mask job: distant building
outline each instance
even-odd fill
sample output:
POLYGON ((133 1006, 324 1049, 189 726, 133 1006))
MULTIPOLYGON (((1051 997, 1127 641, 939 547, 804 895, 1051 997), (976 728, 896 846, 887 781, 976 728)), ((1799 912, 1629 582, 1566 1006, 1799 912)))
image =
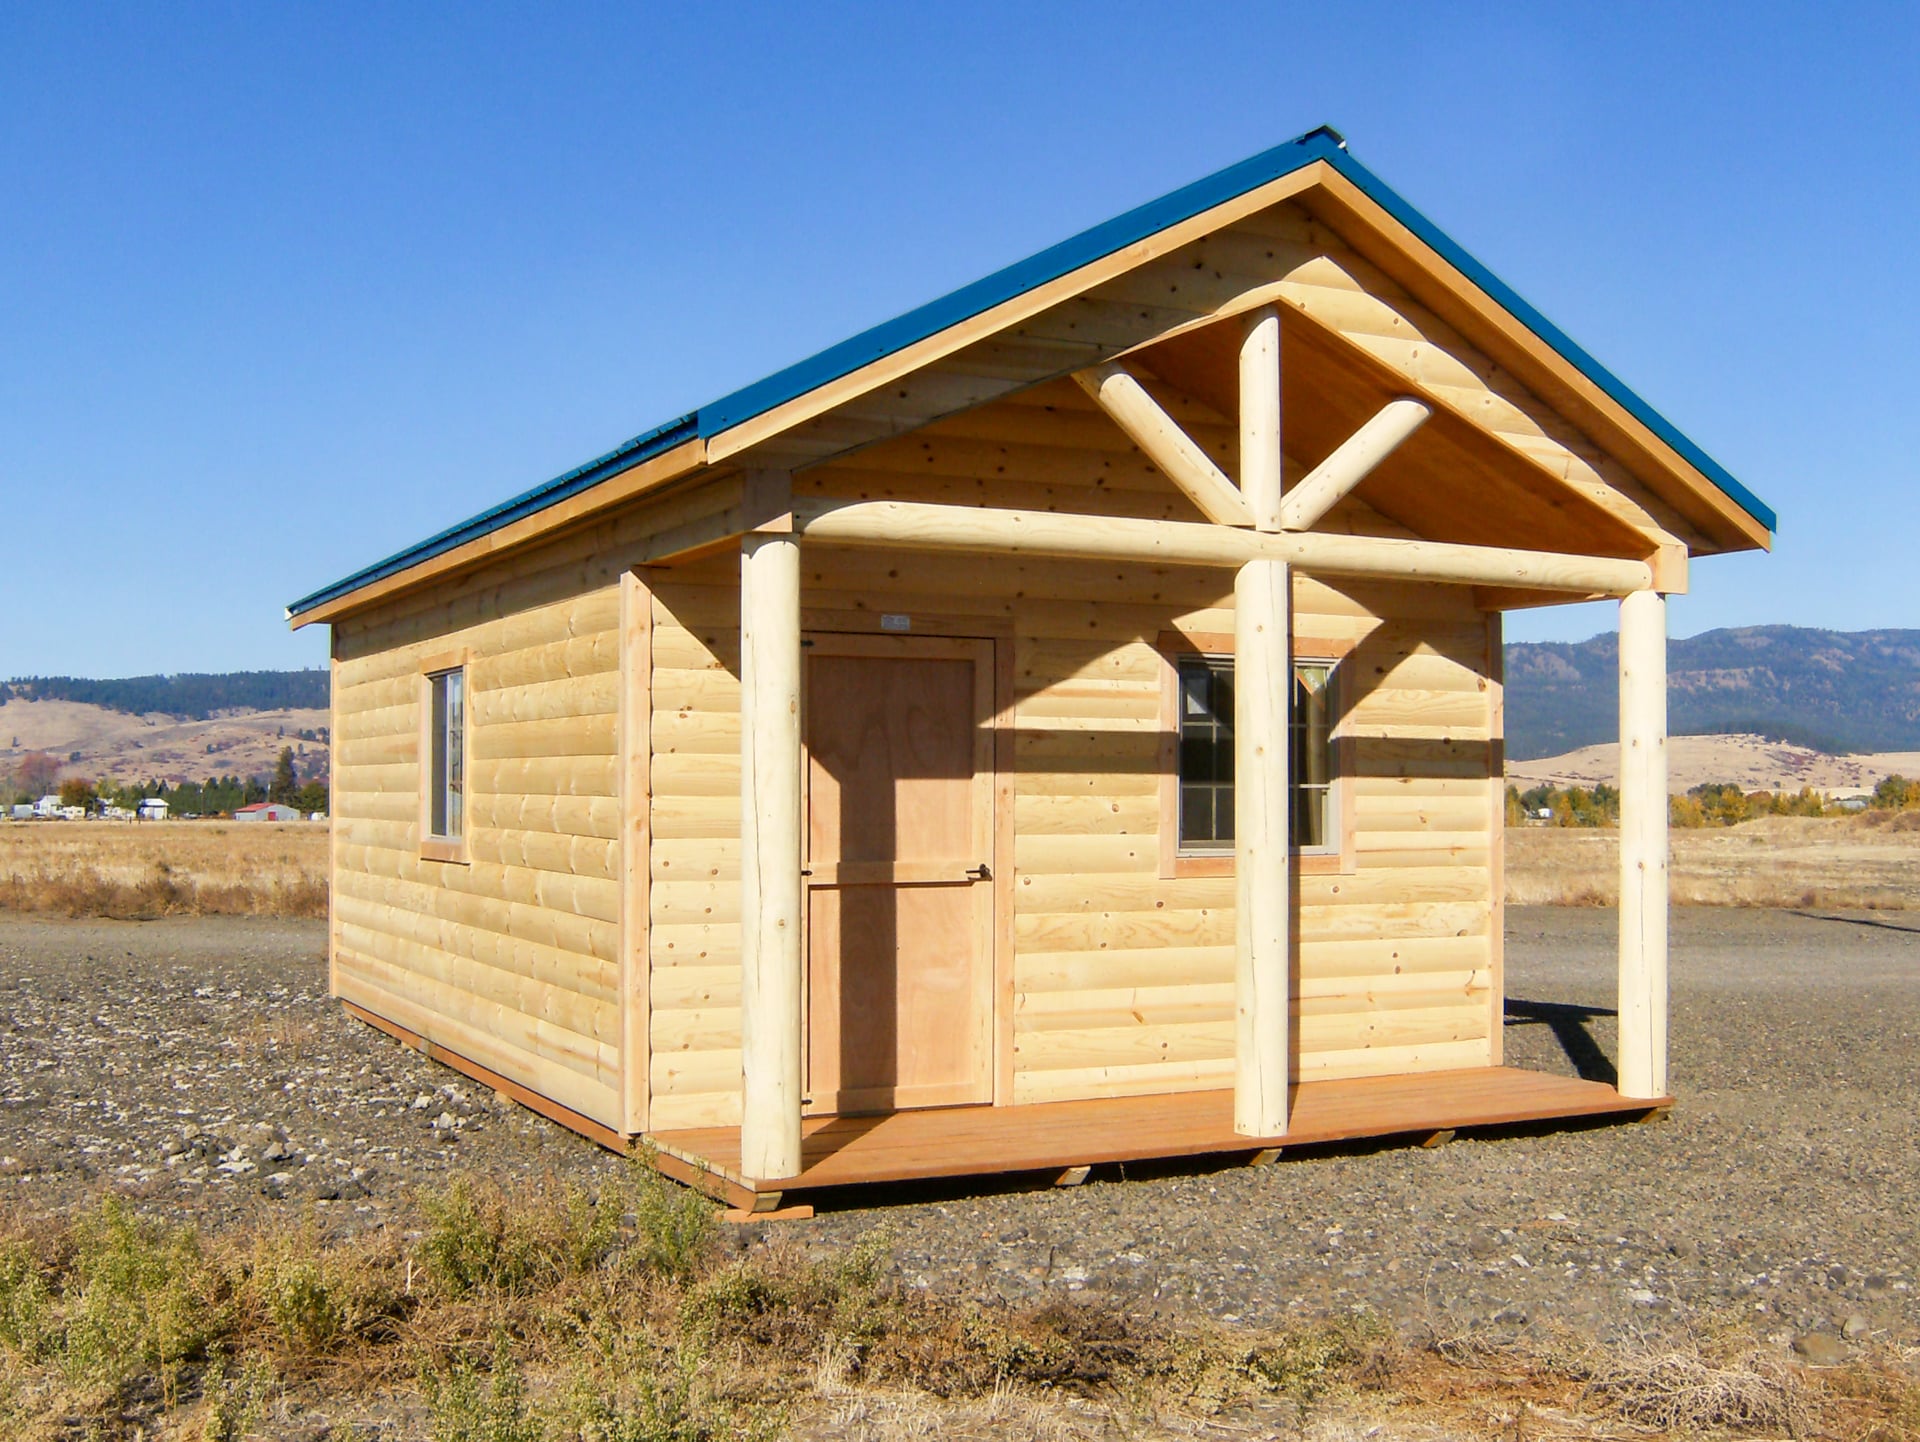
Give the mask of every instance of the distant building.
POLYGON ((164 820, 168 818, 170 809, 169 803, 163 799, 154 797, 141 800, 137 808, 137 816, 143 820, 164 820))
POLYGON ((56 819, 60 817, 63 809, 60 797, 56 795, 45 795, 32 805, 32 812, 35 817, 41 819, 56 819))
POLYGON ((14 804, 11 808, 11 819, 16 820, 29 820, 35 817, 35 807, 31 804, 14 804))
POLYGON ((301 819, 301 813, 295 807, 273 802, 264 802, 242 807, 235 811, 234 819, 238 821, 265 822, 295 821, 301 819))

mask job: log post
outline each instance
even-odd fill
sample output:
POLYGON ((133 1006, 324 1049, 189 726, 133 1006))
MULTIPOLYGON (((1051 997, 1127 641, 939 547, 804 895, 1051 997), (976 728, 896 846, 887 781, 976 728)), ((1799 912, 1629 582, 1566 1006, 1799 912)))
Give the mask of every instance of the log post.
MULTIPOLYGON (((1249 559, 1237 572, 1235 587, 1235 994, 1236 1002, 1234 1127, 1238 1134, 1261 1138, 1287 1132, 1290 1042, 1291 906, 1289 724, 1293 683, 1290 638, 1292 567, 1282 560, 1249 559)), ((1241 486, 1258 529, 1271 532, 1279 529, 1282 485, 1279 318, 1270 306, 1247 317, 1240 359, 1241 486)))
POLYGON ((1279 313, 1274 306, 1263 306, 1244 317, 1239 364, 1240 441, 1240 487, 1257 531, 1275 532, 1281 529, 1283 470, 1281 426, 1281 346, 1279 313))
POLYGON ((801 1171, 802 893, 800 561, 797 535, 757 532, 742 538, 741 793, 742 878, 741 893, 742 1084, 741 1168, 746 1177, 760 1181, 793 1177, 801 1171))
POLYGON ((1621 600, 1619 643, 1621 781, 1619 955, 1619 1091, 1625 1097, 1655 1099, 1667 1096, 1668 975, 1668 830, 1666 598, 1650 590, 1634 592, 1621 600))

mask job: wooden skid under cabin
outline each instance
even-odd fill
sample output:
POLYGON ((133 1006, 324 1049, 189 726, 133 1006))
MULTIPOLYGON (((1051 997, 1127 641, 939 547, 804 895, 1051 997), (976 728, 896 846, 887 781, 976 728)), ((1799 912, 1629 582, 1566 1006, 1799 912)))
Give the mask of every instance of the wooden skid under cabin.
POLYGON ((1316 131, 747 389, 291 608, 333 628, 333 990, 358 1014, 611 1146, 648 1137, 664 1170, 748 1205, 857 1181, 1053 1169, 1566 1117, 1646 1114, 1665 1100, 1664 594, 1686 588, 1689 557, 1767 545, 1771 513, 1351 158, 1336 137, 1316 131), (1624 807, 1619 1086, 1503 1068, 1501 613, 1592 597, 1622 598, 1624 807))

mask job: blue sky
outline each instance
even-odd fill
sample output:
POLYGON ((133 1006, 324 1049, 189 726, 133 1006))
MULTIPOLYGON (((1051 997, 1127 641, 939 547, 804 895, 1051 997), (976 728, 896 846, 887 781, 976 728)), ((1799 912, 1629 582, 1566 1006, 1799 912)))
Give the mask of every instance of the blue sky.
MULTIPOLYGON (((320 664, 324 633, 285 631, 285 602, 781 365, 1186 181, 1323 122, 1341 127, 1358 156, 1625 379, 1782 514, 1777 553, 1702 562, 1672 617, 1677 636, 1727 624, 1920 626, 1920 587, 1905 538, 1920 534, 1916 230, 1920 221, 1920 19, 1910 7, 1167 5, 613 7, 220 5, 0 7, 0 493, 8 543, 0 568, 0 673, 120 674, 320 664)), ((1611 625, 1609 613, 1583 608, 1515 617, 1510 636, 1575 638, 1611 625)))

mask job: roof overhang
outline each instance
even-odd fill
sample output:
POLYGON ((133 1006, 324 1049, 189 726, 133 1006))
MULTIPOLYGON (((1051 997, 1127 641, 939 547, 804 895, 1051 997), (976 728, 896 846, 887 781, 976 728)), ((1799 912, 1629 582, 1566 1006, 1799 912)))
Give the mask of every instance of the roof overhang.
MULTIPOLYGON (((1323 127, 1148 203, 644 434, 589 463, 291 604, 287 617, 294 627, 327 621, 673 484, 709 467, 748 463, 810 423, 1053 310, 1116 277, 1282 201, 1295 200, 1365 258, 1482 346, 1488 354, 1608 450, 1669 483, 1663 493, 1723 550, 1766 548, 1776 523, 1774 513, 1632 391, 1351 156, 1338 133, 1323 127)), ((1145 334, 1061 345, 1059 363, 1029 362, 1032 375, 1008 374, 1000 393, 1121 353, 1155 337, 1145 334)), ((992 397, 990 387, 949 397, 948 412, 992 397)), ((842 450, 861 443, 857 433, 835 442, 842 450)))

